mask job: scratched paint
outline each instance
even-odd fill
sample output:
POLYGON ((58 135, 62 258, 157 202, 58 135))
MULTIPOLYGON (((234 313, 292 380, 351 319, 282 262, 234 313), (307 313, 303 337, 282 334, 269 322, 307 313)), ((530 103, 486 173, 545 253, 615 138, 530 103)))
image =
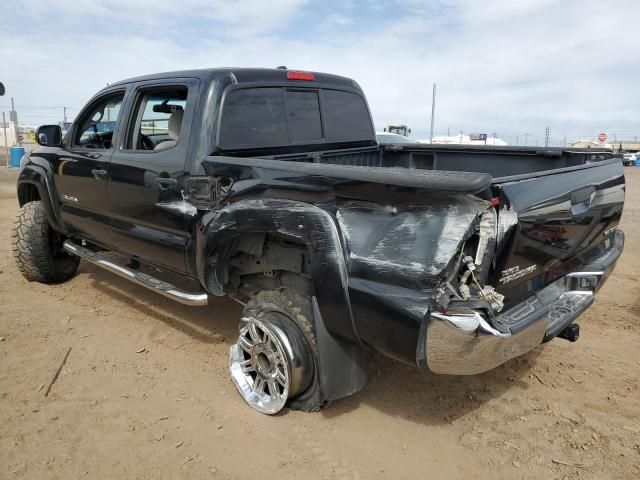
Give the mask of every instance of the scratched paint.
POLYGON ((155 204, 157 207, 175 214, 182 214, 191 216, 195 216, 197 213, 197 209, 189 202, 184 200, 180 200, 180 201, 160 203, 155 204))
POLYGON ((423 277, 422 287, 428 286, 433 288, 435 279, 441 277, 452 260, 458 253, 473 224, 488 207, 488 203, 471 196, 441 197, 429 204, 418 206, 392 206, 352 201, 338 204, 336 217, 345 238, 349 253, 350 271, 357 275, 360 270, 367 278, 371 278, 371 271, 378 275, 387 275, 388 282, 396 282, 396 276, 411 278, 410 284, 415 286, 417 277, 423 277))

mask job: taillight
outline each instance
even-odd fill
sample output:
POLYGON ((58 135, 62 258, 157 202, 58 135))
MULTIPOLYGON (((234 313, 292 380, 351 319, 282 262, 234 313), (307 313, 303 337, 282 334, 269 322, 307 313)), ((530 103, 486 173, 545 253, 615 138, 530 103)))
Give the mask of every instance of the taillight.
POLYGON ((287 74, 287 79, 290 80, 312 81, 316 80, 315 79, 314 75, 310 72, 298 71, 288 71, 287 74))

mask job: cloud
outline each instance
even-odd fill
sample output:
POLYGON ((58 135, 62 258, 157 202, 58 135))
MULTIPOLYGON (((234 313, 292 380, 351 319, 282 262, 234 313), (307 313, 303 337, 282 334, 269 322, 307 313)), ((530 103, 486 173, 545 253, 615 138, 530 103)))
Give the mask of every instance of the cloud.
MULTIPOLYGON (((640 75, 638 59, 640 4, 619 0, 613 9, 596 0, 531 0, 509 1, 443 0, 436 2, 386 0, 382 2, 330 1, 319 3, 301 0, 217 2, 197 0, 143 2, 139 1, 79 2, 34 0, 6 23, 18 26, 0 33, 0 62, 3 80, 19 105, 48 107, 65 105, 78 108, 97 90, 109 82, 141 74, 179 69, 221 66, 284 66, 337 73, 355 78, 366 92, 377 126, 406 121, 420 137, 428 134, 432 83, 438 82, 436 130, 496 132, 511 141, 527 132, 542 138, 545 126, 550 126, 556 143, 564 136, 592 135, 601 129, 619 132, 618 137, 640 135, 639 98, 635 85, 640 75)), ((57 110, 26 111, 34 121, 54 120, 57 110)))
MULTIPOLYGON (((214 28, 222 25, 236 31, 243 31, 247 28, 258 29, 265 31, 287 21, 288 17, 306 3, 306 0, 228 0, 224 1, 198 0, 155 0, 151 3, 147 0, 57 0, 53 2, 46 0, 31 0, 20 7, 23 14, 33 19, 45 21, 59 15, 80 21, 84 18, 88 26, 104 26, 105 22, 117 22, 112 27, 119 28, 123 25, 145 28, 167 25, 181 25, 183 21, 204 20, 210 22, 210 27, 214 28)), ((175 34, 175 31, 155 30, 156 34, 168 33, 175 34)))

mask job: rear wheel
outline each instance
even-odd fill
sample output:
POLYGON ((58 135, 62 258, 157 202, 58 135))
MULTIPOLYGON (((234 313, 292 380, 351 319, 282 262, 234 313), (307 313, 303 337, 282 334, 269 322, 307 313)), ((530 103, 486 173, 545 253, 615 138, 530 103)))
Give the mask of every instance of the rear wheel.
POLYGON ((79 263, 79 258, 68 254, 62 248, 64 237, 50 227, 42 201, 32 201, 23 206, 14 225, 13 242, 13 252, 19 271, 27 280, 45 283, 59 283, 67 280, 75 274, 79 263))
POLYGON ((264 291, 256 294, 246 307, 240 324, 238 340, 230 349, 229 369, 234 384, 246 402, 253 408, 262 413, 275 414, 283 408, 288 400, 295 397, 308 389, 314 380, 314 365, 311 345, 315 341, 306 310, 305 296, 297 293, 284 291, 264 291))

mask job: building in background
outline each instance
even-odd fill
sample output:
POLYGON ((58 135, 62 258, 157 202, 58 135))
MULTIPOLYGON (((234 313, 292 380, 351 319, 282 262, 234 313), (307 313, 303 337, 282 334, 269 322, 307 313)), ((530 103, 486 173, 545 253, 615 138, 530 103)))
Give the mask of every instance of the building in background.
POLYGON ((620 151, 625 152, 635 152, 640 151, 640 143, 637 139, 633 141, 627 140, 623 140, 612 142, 601 143, 596 139, 587 138, 585 139, 579 139, 568 142, 568 146, 572 148, 604 148, 612 150, 616 152, 620 151))
MULTIPOLYGON (((507 142, 497 137, 489 136, 485 134, 475 134, 467 135, 462 133, 454 136, 434 136, 432 143, 437 144, 453 144, 476 145, 499 146, 508 146, 507 142)), ((418 143, 430 143, 430 140, 417 140, 418 143)))

